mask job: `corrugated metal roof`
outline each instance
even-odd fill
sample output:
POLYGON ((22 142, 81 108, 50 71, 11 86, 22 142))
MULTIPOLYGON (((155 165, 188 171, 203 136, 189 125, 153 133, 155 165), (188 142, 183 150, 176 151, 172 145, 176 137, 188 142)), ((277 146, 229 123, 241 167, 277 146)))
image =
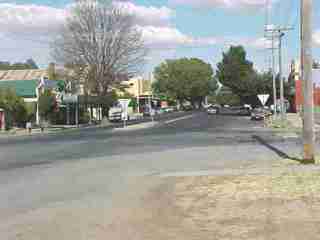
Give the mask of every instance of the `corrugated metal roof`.
POLYGON ((39 80, 11 80, 5 81, 7 80, 1 80, 0 83, 0 88, 3 89, 12 89, 16 91, 17 96, 28 98, 31 98, 36 97, 36 87, 38 86, 39 80))
POLYGON ((39 79, 43 77, 48 77, 47 70, 45 69, 32 69, 30 70, 10 70, 0 71, 0 81, 3 80, 30 80, 39 79))

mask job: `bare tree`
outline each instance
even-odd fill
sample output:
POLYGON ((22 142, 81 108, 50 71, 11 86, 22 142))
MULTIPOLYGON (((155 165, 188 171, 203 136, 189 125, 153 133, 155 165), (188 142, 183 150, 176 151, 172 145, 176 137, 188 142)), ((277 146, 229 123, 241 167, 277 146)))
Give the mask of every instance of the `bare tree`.
POLYGON ((141 69, 146 53, 141 32, 136 28, 134 17, 117 5, 113 3, 104 3, 100 0, 77 0, 74 7, 71 10, 66 23, 61 30, 52 47, 52 54, 55 60, 72 68, 75 74, 74 79, 80 80, 87 94, 96 94, 100 96, 106 95, 110 90, 111 85, 116 83, 127 77, 134 75, 141 69))

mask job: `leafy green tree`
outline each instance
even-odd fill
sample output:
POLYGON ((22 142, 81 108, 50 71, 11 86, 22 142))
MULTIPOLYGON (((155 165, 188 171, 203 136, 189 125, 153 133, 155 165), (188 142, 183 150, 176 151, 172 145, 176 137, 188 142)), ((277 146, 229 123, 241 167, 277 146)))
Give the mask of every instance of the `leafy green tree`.
POLYGON ((61 80, 58 80, 57 83, 57 87, 59 92, 62 92, 66 90, 66 85, 65 81, 61 80))
POLYGON ((39 68, 36 63, 32 58, 28 59, 27 59, 25 64, 31 67, 29 68, 31 69, 39 69, 39 68))
POLYGON ((28 119, 28 114, 26 106, 22 98, 16 95, 15 91, 12 89, 0 89, 0 108, 4 108, 6 115, 6 126, 9 128, 13 126, 23 126, 28 119))
POLYGON ((0 70, 17 70, 34 69, 38 69, 38 67, 34 60, 33 59, 29 59, 25 61, 27 62, 19 62, 11 64, 10 62, 0 62, 0 70))
POLYGON ((39 97, 39 112, 40 116, 46 120, 49 120, 50 114, 54 112, 55 104, 55 97, 53 93, 49 90, 47 88, 39 97))
POLYGON ((212 96, 210 96, 208 100, 209 102, 210 103, 215 104, 217 103, 223 105, 239 105, 240 103, 240 98, 236 95, 231 92, 225 92, 212 96))
POLYGON ((154 82, 152 87, 157 94, 167 96, 168 98, 177 100, 181 103, 186 100, 191 102, 194 107, 196 102, 200 106, 203 101, 205 96, 209 95, 214 89, 216 85, 214 82, 212 66, 210 64, 206 63, 200 59, 194 58, 182 58, 175 60, 167 60, 155 68, 154 74, 156 81, 154 82))
POLYGON ((1 61, 0 64, 0 70, 12 70, 10 69, 11 67, 11 66, 10 62, 5 61, 1 61))
POLYGON ((231 46, 229 50, 225 53, 223 53, 223 57, 222 61, 217 64, 217 68, 216 77, 218 78, 219 82, 231 89, 233 93, 239 96, 242 102, 246 102, 246 99, 257 93, 257 83, 255 82, 257 79, 257 74, 253 67, 253 63, 246 59, 246 53, 245 49, 241 46, 231 46))

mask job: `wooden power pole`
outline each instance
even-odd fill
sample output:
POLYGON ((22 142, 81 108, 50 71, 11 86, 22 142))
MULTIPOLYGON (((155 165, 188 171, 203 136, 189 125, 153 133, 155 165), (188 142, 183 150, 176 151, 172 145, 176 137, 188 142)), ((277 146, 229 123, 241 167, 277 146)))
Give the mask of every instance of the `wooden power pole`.
POLYGON ((284 102, 284 80, 282 76, 282 38, 283 38, 285 34, 280 30, 279 31, 279 36, 278 34, 279 40, 279 49, 278 47, 279 53, 279 72, 280 90, 280 102, 281 116, 281 120, 283 124, 286 118, 286 110, 284 102))
POLYGON ((303 146, 304 154, 303 158, 304 163, 315 163, 315 144, 314 121, 314 113, 313 90, 312 67, 313 60, 312 53, 312 10, 313 0, 301 0, 301 57, 302 61, 301 66, 302 71, 303 91, 303 96, 304 100, 303 107, 303 146))

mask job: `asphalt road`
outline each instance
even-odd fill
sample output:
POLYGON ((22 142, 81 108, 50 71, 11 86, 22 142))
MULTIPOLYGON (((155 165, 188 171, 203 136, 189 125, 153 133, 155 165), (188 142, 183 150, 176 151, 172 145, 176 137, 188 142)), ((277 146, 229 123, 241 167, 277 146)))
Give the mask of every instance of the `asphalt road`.
MULTIPOLYGON (((4 139, 0 139, 0 232, 6 233, 6 238, 0 239, 16 239, 16 233, 26 234, 30 225, 34 224, 35 235, 39 229, 36 223, 42 219, 42 211, 46 212, 60 204, 72 209, 72 206, 82 207, 99 206, 103 203, 103 209, 112 209, 114 204, 122 193, 132 192, 130 185, 137 177, 144 177, 183 172, 194 172, 207 170, 220 171, 257 163, 266 164, 284 154, 299 154, 298 139, 285 139, 281 136, 276 136, 269 130, 264 128, 261 122, 250 121, 248 117, 213 115, 209 116, 203 112, 190 112, 181 114, 171 114, 156 120, 160 123, 152 128, 129 131, 115 131, 109 128, 99 128, 87 129, 46 136, 38 136, 4 139)), ((25 240, 32 235, 25 235, 25 240)))
MULTIPOLYGON (((39 135, 0 139, 0 171, 9 170, 48 164, 55 164, 61 161, 65 162, 74 160, 75 161, 86 159, 116 155, 127 154, 155 152, 163 151, 173 149, 197 146, 224 145, 237 145, 240 143, 251 143, 255 142, 254 135, 263 135, 268 138, 273 135, 268 131, 264 130, 261 122, 253 122, 244 117, 213 115, 209 116, 203 112, 188 113, 177 113, 164 116, 155 120, 160 123, 157 127, 135 131, 125 131, 113 132, 111 127, 99 128, 82 129, 78 131, 67 132, 43 136, 39 135), (185 116, 192 116, 184 119, 185 116)), ((116 127, 122 127, 121 123, 116 127)))

